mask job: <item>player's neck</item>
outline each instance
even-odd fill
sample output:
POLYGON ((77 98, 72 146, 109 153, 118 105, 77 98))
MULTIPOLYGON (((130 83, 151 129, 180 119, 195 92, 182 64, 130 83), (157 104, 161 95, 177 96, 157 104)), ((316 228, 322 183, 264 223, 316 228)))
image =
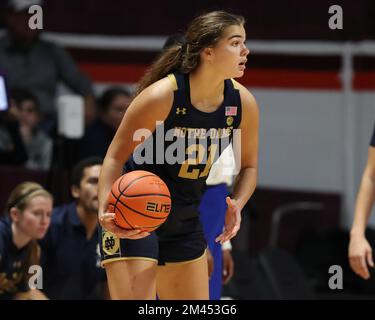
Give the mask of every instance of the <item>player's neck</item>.
POLYGON ((200 106, 209 108, 218 106, 223 99, 224 87, 224 79, 220 78, 213 72, 207 70, 199 69, 197 71, 190 74, 190 89, 191 101, 194 106, 200 106))

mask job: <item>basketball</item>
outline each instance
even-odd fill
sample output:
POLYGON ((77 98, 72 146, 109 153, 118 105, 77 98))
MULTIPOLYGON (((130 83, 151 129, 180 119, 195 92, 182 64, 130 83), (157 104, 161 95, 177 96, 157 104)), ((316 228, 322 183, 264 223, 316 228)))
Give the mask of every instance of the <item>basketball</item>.
POLYGON ((156 175, 150 172, 141 170, 137 170, 125 174, 118 178, 112 186, 108 199, 108 212, 115 212, 115 221, 118 226, 125 229, 139 229, 150 232, 156 229, 166 221, 171 209, 171 199, 169 190, 165 182, 156 175))

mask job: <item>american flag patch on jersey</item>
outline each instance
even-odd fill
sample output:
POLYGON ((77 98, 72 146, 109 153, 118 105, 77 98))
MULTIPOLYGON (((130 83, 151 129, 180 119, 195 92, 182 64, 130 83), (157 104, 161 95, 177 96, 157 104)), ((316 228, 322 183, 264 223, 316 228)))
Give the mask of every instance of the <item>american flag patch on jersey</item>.
POLYGON ((237 106, 226 106, 225 109, 225 116, 236 116, 237 114, 237 106))

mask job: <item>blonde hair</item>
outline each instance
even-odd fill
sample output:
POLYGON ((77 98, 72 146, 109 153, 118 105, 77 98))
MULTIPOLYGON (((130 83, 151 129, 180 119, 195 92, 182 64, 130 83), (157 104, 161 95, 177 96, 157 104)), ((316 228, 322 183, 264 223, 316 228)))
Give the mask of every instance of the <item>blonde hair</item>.
POLYGON ((15 187, 11 193, 8 199, 6 207, 8 214, 12 206, 22 211, 26 208, 29 203, 31 199, 37 196, 43 196, 49 198, 53 200, 53 196, 45 189, 39 184, 34 182, 23 182, 15 187))

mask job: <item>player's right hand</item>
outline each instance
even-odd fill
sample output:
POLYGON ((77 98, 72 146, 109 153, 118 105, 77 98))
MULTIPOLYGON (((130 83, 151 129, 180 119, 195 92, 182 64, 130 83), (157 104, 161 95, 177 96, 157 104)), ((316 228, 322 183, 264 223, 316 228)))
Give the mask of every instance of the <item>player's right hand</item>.
POLYGON ((372 255, 372 251, 371 247, 368 242, 364 236, 354 236, 356 237, 351 237, 349 245, 349 253, 348 251, 349 258, 349 262, 352 269, 356 274, 366 280, 370 278, 370 274, 367 266, 374 267, 374 264, 372 255))
POLYGON ((119 238, 136 239, 140 239, 150 235, 150 233, 148 232, 143 231, 140 229, 127 230, 120 227, 115 223, 115 213, 105 212, 103 213, 99 213, 99 222, 103 228, 104 229, 112 233, 119 238))

